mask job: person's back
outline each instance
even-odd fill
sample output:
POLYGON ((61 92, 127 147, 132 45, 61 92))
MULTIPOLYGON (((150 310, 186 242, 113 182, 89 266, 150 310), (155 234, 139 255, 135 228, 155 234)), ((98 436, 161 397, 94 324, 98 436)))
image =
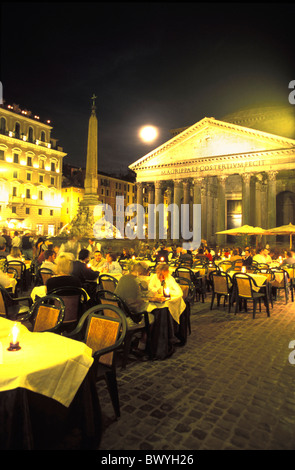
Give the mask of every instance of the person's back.
POLYGON ((119 281, 116 287, 115 292, 127 305, 131 312, 138 313, 144 311, 146 306, 146 302, 143 298, 141 292, 139 284, 137 281, 135 276, 131 274, 127 274, 122 276, 119 281))

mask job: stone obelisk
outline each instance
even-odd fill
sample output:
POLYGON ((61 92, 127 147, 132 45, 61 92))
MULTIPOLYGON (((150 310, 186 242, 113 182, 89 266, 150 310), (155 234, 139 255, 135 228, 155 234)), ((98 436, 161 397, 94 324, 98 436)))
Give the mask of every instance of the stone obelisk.
POLYGON ((98 125, 96 113, 96 108, 95 101, 96 97, 94 94, 92 97, 92 106, 91 115, 89 121, 87 150, 86 169, 84 187, 84 195, 80 205, 88 207, 93 207, 97 205, 99 201, 98 194, 98 175, 97 171, 98 163, 98 125))
POLYGON ((92 95, 92 104, 91 115, 89 120, 88 135, 87 151, 86 168, 84 186, 84 195, 82 200, 79 205, 78 212, 76 216, 71 223, 71 234, 80 238, 82 237, 93 238, 93 226, 95 222, 94 215, 94 208, 99 204, 98 189, 98 176, 97 172, 98 162, 98 125, 96 113, 96 107, 95 102, 96 96, 92 95))

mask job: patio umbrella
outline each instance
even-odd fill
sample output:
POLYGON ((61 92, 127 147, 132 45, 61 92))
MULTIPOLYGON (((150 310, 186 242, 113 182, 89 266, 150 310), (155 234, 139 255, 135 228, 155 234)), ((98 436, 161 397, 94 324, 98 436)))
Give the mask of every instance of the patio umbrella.
POLYGON ((256 248, 258 244, 258 240, 257 236, 266 234, 266 230, 263 229, 259 227, 255 227, 247 225, 243 225, 243 226, 230 229, 222 231, 216 232, 216 234, 226 234, 235 236, 248 235, 256 235, 256 248))
POLYGON ((290 239, 290 250, 292 247, 292 236, 295 232, 295 225, 294 225, 291 223, 287 224, 289 225, 285 225, 278 227, 273 228, 265 231, 267 235, 289 235, 290 239))

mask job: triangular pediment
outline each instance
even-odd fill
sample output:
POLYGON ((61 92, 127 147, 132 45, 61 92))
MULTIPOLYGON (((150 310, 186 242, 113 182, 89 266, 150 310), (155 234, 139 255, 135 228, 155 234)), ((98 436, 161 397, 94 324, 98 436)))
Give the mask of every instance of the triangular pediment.
POLYGON ((196 161, 205 158, 213 158, 233 155, 237 155, 274 150, 295 148, 295 140, 244 127, 234 124, 216 120, 213 118, 205 118, 195 124, 187 128, 171 139, 140 159, 133 163, 130 167, 134 171, 141 169, 165 165, 196 161))

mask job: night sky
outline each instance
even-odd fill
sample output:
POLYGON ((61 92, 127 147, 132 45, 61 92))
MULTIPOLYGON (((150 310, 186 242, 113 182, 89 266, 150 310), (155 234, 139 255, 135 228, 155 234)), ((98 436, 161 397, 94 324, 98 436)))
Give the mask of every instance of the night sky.
POLYGON ((172 137, 169 130, 190 125, 205 117, 220 119, 227 114, 248 107, 277 104, 289 106, 289 82, 295 79, 295 55, 294 51, 295 5, 279 3, 124 3, 17 3, 1 3, 1 79, 5 104, 18 103, 22 109, 28 109, 45 120, 50 119, 53 127, 52 137, 57 138, 67 154, 63 162, 84 167, 86 163, 87 135, 93 93, 97 95, 98 139, 98 169, 105 172, 126 171, 129 165, 172 137), (159 137, 154 143, 145 144, 138 138, 138 131, 145 123, 159 127, 159 137))

